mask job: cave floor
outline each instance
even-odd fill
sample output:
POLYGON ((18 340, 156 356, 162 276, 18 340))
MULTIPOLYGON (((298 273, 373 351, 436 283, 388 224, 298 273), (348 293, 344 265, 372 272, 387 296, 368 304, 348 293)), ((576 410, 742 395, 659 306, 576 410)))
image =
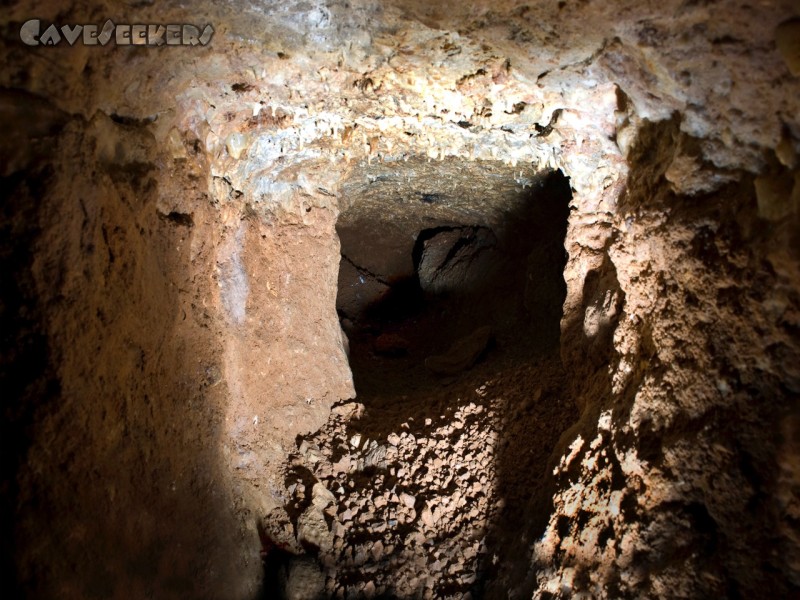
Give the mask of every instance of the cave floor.
MULTIPOLYGON (((440 345, 429 338, 435 322, 401 323, 379 332, 367 328, 351 333, 351 358, 358 398, 335 406, 327 424, 317 433, 298 440, 298 453, 287 463, 285 473, 287 508, 297 537, 316 559, 325 579, 325 596, 340 598, 484 598, 524 584, 530 568, 530 547, 545 525, 548 495, 544 489, 549 457, 560 435, 576 418, 575 410, 564 394, 565 375, 555 354, 505 342, 499 333, 474 367, 454 375, 435 375, 424 368, 422 356, 440 345), (531 507, 543 520, 530 519, 531 507)), ((288 588, 293 584, 290 567, 288 588)))

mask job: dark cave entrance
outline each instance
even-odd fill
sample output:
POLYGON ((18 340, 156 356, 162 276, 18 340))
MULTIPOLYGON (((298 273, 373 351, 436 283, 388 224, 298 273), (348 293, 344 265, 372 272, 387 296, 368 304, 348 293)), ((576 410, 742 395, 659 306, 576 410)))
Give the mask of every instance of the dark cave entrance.
POLYGON ((409 192, 410 198, 380 207, 353 205, 341 215, 336 228, 342 245, 337 310, 350 345, 350 360, 359 399, 365 402, 382 399, 388 389, 412 394, 419 389, 448 383, 463 376, 474 365, 495 355, 518 359, 557 352, 563 303, 566 291, 562 273, 567 259, 564 246, 571 193, 568 180, 559 170, 539 176, 531 186, 508 195, 506 208, 486 217, 476 214, 482 198, 470 198, 470 189, 464 189, 465 199, 453 199, 444 210, 435 211, 443 196, 429 192, 409 192))

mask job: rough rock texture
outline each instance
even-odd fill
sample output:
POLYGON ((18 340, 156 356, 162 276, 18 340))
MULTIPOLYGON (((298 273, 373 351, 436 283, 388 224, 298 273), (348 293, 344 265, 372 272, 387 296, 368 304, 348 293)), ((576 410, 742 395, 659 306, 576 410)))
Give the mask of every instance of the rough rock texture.
MULTIPOLYGON (((495 404, 478 427, 499 432, 529 403, 547 434, 524 465, 530 476, 499 490, 515 519, 492 514, 486 499, 481 518, 500 523, 495 547, 513 560, 486 580, 485 596, 552 597, 792 597, 800 588, 799 477, 800 311, 798 10, 795 2, 594 1, 488 2, 355 1, 180 3, 10 2, 2 14, 0 93, 2 192, 0 386, 3 406, 2 547, 12 596, 72 598, 176 597, 251 598, 261 585, 258 530, 294 553, 321 554, 329 592, 353 585, 356 597, 379 594, 376 582, 342 580, 350 564, 325 562, 326 507, 308 506, 309 547, 297 543, 294 501, 284 478, 287 458, 298 450, 295 436, 352 428, 329 409, 340 400, 389 399, 366 374, 354 387, 337 312, 337 286, 368 274, 374 290, 347 303, 354 319, 399 278, 415 276, 415 235, 439 227, 488 227, 511 258, 495 281, 502 303, 475 302, 492 313, 500 356, 520 362, 515 404, 495 404), (25 47, 17 36, 22 22, 34 17, 59 24, 212 22, 217 32, 205 47, 25 47), (514 205, 556 169, 568 177, 572 193, 565 238, 559 218, 504 224, 514 205), (536 398, 537 364, 546 372, 564 374, 544 408, 536 398), (342 271, 337 227, 352 265, 342 271)), ((437 335, 405 336, 406 352, 379 360, 413 366, 481 325, 463 302, 432 318, 437 335)), ((398 577, 398 594, 466 594, 467 543, 457 536, 458 566, 429 583, 398 577)), ((308 560, 286 574, 284 587, 303 598, 322 584, 308 560)), ((385 419, 371 419, 374 432, 361 432, 387 449, 361 457, 377 470, 391 463, 385 419)), ((387 331, 351 329, 354 363, 372 361, 368 343, 387 331)), ((477 388, 515 370, 471 371, 450 385, 477 388)), ((347 496, 353 500, 383 497, 386 480, 371 478, 347 496)), ((344 554, 373 562, 384 551, 354 539, 344 554)), ((498 482, 514 481, 515 454, 493 459, 498 482)), ((410 495, 444 505, 437 484, 415 482, 410 495)), ((438 532, 435 506, 413 526, 438 532)), ((402 568, 389 560, 375 578, 389 582, 402 568)), ((437 402, 465 409, 445 386, 437 402)), ((401 459, 420 464, 419 444, 401 459)), ((460 537, 469 519, 456 511, 460 537)))
MULTIPOLYGON (((395 358, 354 356, 357 376, 374 377, 376 381, 363 381, 361 397, 367 406, 350 402, 336 406, 326 427, 302 440, 286 465, 287 505, 298 538, 304 537, 304 516, 315 509, 318 488, 323 485, 331 502, 323 511, 329 516, 327 532, 333 542, 310 549, 326 574, 326 597, 470 598, 503 597, 520 583, 514 569, 526 563, 517 560, 522 546, 511 540, 515 537, 527 538, 532 528, 520 519, 546 478, 546 461, 561 432, 576 419, 574 407, 561 398, 565 380, 557 361, 522 359, 523 353, 512 357, 498 349, 452 385, 443 386, 435 379, 405 377, 395 358), (378 379, 392 383, 388 388, 374 385, 378 379), (488 373, 498 378, 486 381, 488 373)), ((290 573, 296 559, 283 569, 290 573)))
POLYGON ((616 238, 611 240, 606 253, 614 267, 614 278, 600 274, 598 288, 607 296, 625 295, 623 309, 610 311, 617 326, 606 347, 612 360, 576 387, 585 415, 555 473, 563 489, 556 494, 550 523, 535 552, 539 567, 537 597, 568 596, 580 590, 593 596, 744 597, 789 597, 797 590, 796 507, 797 481, 789 482, 787 466, 797 462, 794 426, 798 409, 797 280, 797 220, 774 223, 760 218, 751 179, 698 199, 678 196, 661 184, 664 166, 680 140, 677 121, 643 127, 631 157, 631 175, 616 238))
POLYGON ((417 271, 423 291, 434 294, 439 294, 474 288, 487 276, 487 268, 489 261, 488 252, 496 245, 496 238, 490 229, 479 227, 462 227, 431 232, 428 236, 418 238, 419 258, 417 271))

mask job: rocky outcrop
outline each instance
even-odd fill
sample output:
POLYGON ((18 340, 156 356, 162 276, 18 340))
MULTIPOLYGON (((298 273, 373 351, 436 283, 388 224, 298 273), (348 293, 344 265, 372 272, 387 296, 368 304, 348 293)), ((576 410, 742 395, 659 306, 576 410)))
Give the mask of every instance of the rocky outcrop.
POLYGON ((460 290, 474 289, 487 277, 488 265, 492 260, 486 260, 486 252, 496 245, 497 241, 490 229, 476 227, 457 228, 422 232, 422 236, 418 240, 419 255, 417 272, 422 290, 430 294, 443 294, 460 290))

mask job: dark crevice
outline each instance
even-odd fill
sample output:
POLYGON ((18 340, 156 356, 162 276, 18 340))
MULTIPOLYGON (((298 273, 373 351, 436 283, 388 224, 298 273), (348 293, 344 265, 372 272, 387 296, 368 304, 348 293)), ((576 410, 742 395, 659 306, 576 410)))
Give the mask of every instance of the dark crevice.
POLYGON ((164 220, 175 225, 187 227, 193 227, 194 223, 193 216, 190 214, 173 211, 171 212, 167 213, 158 212, 159 217, 164 220))

